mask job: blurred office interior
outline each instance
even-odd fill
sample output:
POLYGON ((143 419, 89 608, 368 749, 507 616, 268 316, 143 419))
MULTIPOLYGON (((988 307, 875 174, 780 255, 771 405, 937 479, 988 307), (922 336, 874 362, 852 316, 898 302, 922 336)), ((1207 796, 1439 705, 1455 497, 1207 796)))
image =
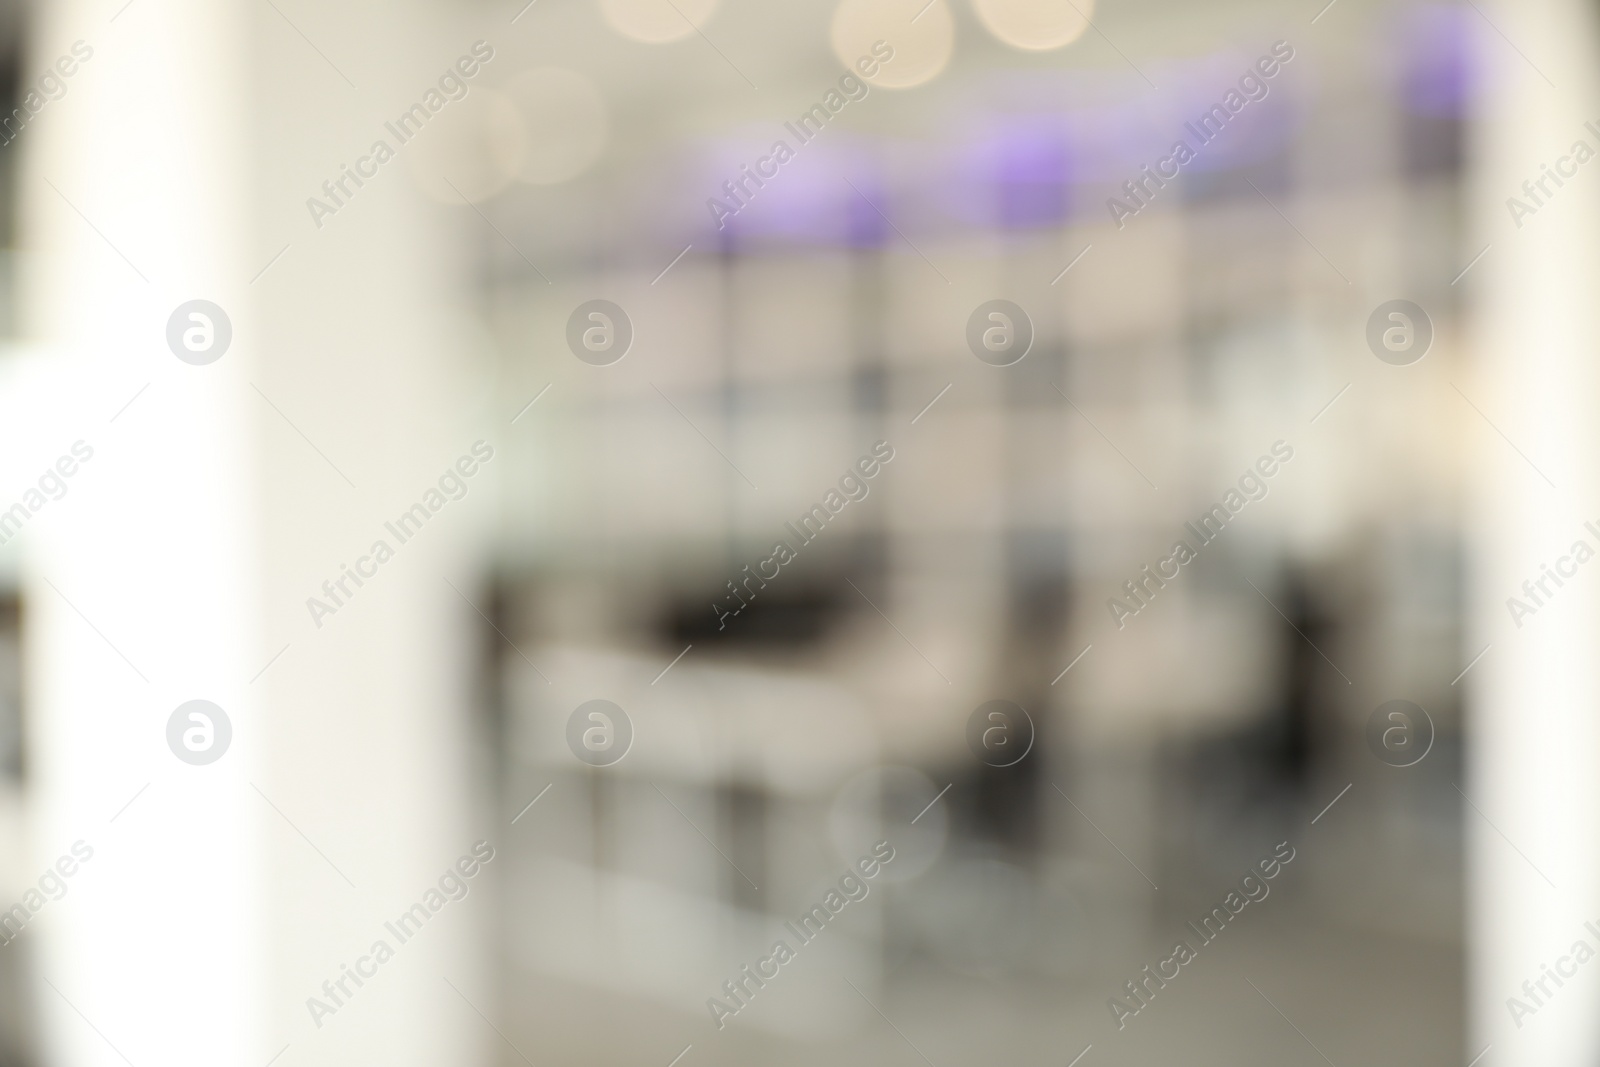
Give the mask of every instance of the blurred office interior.
POLYGON ((1508 619, 1504 600, 1583 532, 1593 479, 1594 192, 1584 171, 1521 226, 1503 202, 1596 119, 1594 12, 1571 3, 829 0, 763 7, 723 0, 347 3, 60 0, 6 5, 0 40, 9 112, 80 39, 94 54, 0 151, 4 508, 79 438, 96 456, 0 556, 0 903, 21 900, 67 843, 90 840, 96 857, 0 954, 0 1063, 808 1063, 1159 1063, 1581 1064, 1600 1053, 1586 978, 1524 1020, 1506 1008, 1600 913, 1599 799, 1591 786, 1594 596, 1579 579, 1531 620, 1508 619), (896 858, 724 1026, 707 1007, 880 840, 896 858), (328 1019, 307 1004, 478 840, 495 859, 328 1019), (323 618, 312 600, 478 441, 493 452, 442 511, 323 618), (1284 842, 1295 859, 1131 1019, 1109 1008, 1250 873, 1284 842), (467 54, 478 69, 398 154, 337 199, 323 190, 467 54), (228 709, 233 748, 204 769, 173 760, 162 730, 175 705, 200 696, 228 709), (174 306, 213 299, 233 320, 229 354, 204 368, 175 361, 163 333, 174 306), (1402 297, 1426 309, 1433 339, 1421 361, 1395 366, 1367 347, 1373 309, 1402 297), (625 709, 632 748, 606 767, 575 759, 568 718, 595 698, 625 709), (1368 744, 1374 711, 1395 699, 1425 708, 1432 734, 1425 758, 1395 767, 1368 744), (1017 763, 991 766, 968 743, 974 709, 1000 699, 1026 710, 1030 748, 1017 763), (968 319, 994 298, 1024 309, 1033 341, 1011 366, 975 359, 968 319), (574 309, 602 299, 626 312, 627 355, 602 366, 568 348, 574 309), (792 130, 881 39, 894 51, 811 140, 792 130), (1119 220, 1110 206, 1183 136, 1195 158, 1119 220), (794 527, 869 454, 878 468, 810 540, 794 527), (1248 76, 1260 90, 1203 144, 1185 133, 1248 76), (1235 490, 1249 498, 1211 540, 1187 530, 1235 490), (764 183, 736 184, 779 137, 797 149, 764 183), (1143 577, 1183 537, 1199 551, 1163 584, 1143 577), (782 540, 799 550, 776 573, 757 568, 782 540))

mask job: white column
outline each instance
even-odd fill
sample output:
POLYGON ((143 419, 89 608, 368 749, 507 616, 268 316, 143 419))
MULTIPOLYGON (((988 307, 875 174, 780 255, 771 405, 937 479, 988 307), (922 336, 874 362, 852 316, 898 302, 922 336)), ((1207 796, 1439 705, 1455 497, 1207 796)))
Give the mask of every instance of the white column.
POLYGON ((21 936, 38 968, 44 1062, 80 1065, 258 1063, 270 1055, 262 1025, 258 819, 247 782, 257 773, 262 707, 247 684, 258 649, 255 578, 259 557, 251 480, 252 420, 246 382, 257 355, 244 293, 241 4, 211 1, 137 2, 112 24, 102 3, 40 4, 26 69, 31 82, 63 56, 78 59, 63 96, 44 105, 8 149, 25 155, 20 191, 24 241, 37 268, 25 279, 25 328, 60 373, 39 388, 32 442, 65 454, 80 439, 93 453, 69 479, 70 491, 30 520, 23 559, 34 868, 42 871, 80 839, 92 855, 67 882, 67 896, 42 908, 21 936), (234 339, 225 359, 206 368, 179 362, 165 346, 166 319, 177 305, 200 296, 232 310, 234 339), (210 767, 181 763, 165 745, 166 720, 179 704, 199 697, 222 706, 234 725, 230 752, 210 767), (113 424, 111 417, 148 382, 148 389, 113 424))
POLYGON ((1466 257, 1491 243, 1491 249, 1467 277, 1469 321, 1477 318, 1476 363, 1459 385, 1505 437, 1464 404, 1459 417, 1476 498, 1469 524, 1475 636, 1467 655, 1490 641, 1494 645, 1466 681, 1472 744, 1464 788, 1479 810, 1464 809, 1468 839, 1471 1056, 1493 1043, 1486 1064, 1562 1067, 1600 1060, 1600 964, 1590 963, 1563 989, 1546 979, 1549 997, 1517 1026, 1506 1001, 1527 998, 1521 988, 1583 940, 1600 951, 1600 938, 1584 929, 1584 920, 1600 921, 1600 709, 1600 565, 1584 567, 1517 628, 1506 603, 1580 538, 1600 549, 1600 538, 1583 528, 1585 520, 1600 520, 1600 335, 1595 294, 1600 285, 1600 162, 1588 162, 1563 188, 1548 180, 1542 206, 1516 226, 1507 203, 1579 140, 1600 151, 1600 138, 1584 124, 1599 119, 1597 29, 1589 5, 1573 0, 1504 0, 1484 7, 1501 35, 1479 22, 1478 51, 1490 64, 1481 100, 1487 111, 1476 155, 1476 235, 1466 257))
POLYGON ((40 966, 46 1064, 263 1066, 288 1045, 282 1064, 483 1062, 498 1039, 446 979, 498 1022, 502 1006, 480 956, 495 864, 403 946, 382 925, 416 903, 480 837, 500 846, 504 834, 472 809, 467 772, 468 654, 479 620, 444 580, 475 597, 466 548, 492 494, 493 465, 439 515, 348 603, 318 629, 304 602, 355 560, 480 437, 499 447, 505 423, 463 415, 464 330, 445 318, 459 273, 402 160, 318 231, 304 200, 381 135, 382 118, 411 104, 477 35, 377 4, 262 4, 228 0, 135 0, 127 7, 71 0, 40 7, 29 69, 42 68, 82 38, 94 53, 22 133, 24 239, 40 260, 28 294, 31 337, 63 373, 39 394, 37 440, 93 446, 68 495, 33 519, 25 559, 37 866, 83 839, 95 853, 27 931, 40 966), (178 704, 198 697, 221 705, 233 724, 230 750, 213 764, 191 767, 168 750, 165 723, 178 704), (220 304, 232 322, 232 346, 209 366, 179 361, 164 336, 173 309, 195 298, 220 304), (384 937, 396 955, 317 1027, 306 1001, 384 937))

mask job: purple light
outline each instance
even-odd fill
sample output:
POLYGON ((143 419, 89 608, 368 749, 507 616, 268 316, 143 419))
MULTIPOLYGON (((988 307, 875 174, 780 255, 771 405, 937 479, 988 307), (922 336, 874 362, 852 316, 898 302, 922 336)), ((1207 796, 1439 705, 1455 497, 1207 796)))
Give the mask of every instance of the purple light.
POLYGON ((1463 118, 1478 86, 1474 46, 1477 27, 1468 24, 1475 14, 1461 7, 1433 4, 1424 4, 1409 9, 1401 16, 1398 37, 1402 44, 1396 57, 1401 71, 1401 97, 1408 110, 1420 115, 1449 118, 1463 118))

